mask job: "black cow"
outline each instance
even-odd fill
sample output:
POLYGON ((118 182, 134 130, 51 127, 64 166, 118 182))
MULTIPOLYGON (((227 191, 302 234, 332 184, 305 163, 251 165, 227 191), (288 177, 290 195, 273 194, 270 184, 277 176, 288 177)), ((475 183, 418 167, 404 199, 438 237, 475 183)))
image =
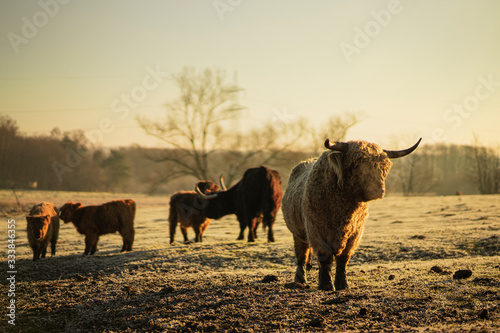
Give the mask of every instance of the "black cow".
POLYGON ((240 233, 238 240, 244 239, 244 230, 249 226, 248 241, 254 243, 256 236, 256 229, 262 220, 264 227, 268 227, 268 242, 274 242, 274 237, 272 227, 275 221, 276 215, 279 210, 283 194, 281 176, 277 171, 264 166, 246 170, 241 180, 237 184, 226 190, 221 180, 221 185, 224 190, 211 194, 205 195, 197 186, 196 191, 200 197, 207 199, 205 213, 208 218, 218 219, 229 214, 236 214, 238 220, 240 224, 240 233))

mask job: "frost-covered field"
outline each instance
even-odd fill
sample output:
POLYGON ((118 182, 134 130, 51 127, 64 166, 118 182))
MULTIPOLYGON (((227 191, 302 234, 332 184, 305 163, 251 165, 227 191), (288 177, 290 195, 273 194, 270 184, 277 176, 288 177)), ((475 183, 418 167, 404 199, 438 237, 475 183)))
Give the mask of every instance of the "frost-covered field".
MULTIPOLYGON (((213 222, 205 232, 203 244, 183 245, 178 230, 174 246, 168 244, 168 197, 104 193, 36 192, 18 192, 23 207, 46 200, 59 206, 69 200, 92 204, 118 199, 131 198, 137 201, 136 234, 133 253, 119 253, 122 238, 117 234, 101 236, 96 256, 82 257, 84 247, 83 236, 78 234, 72 224, 62 224, 56 256, 32 263, 32 253, 27 243, 25 213, 16 213, 4 207, 15 203, 11 191, 0 191, 0 207, 4 214, 0 228, 1 270, 3 274, 0 286, 1 300, 7 300, 7 220, 16 220, 16 326, 11 328, 5 315, 0 323, 0 331, 44 332, 209 331, 257 332, 264 331, 469 331, 500 332, 500 196, 420 197, 389 197, 372 203, 362 242, 348 267, 349 290, 338 292, 317 291, 317 264, 311 271, 307 288, 292 284, 295 268, 292 239, 280 214, 275 225, 277 243, 267 244, 264 231, 259 230, 259 238, 255 244, 235 240, 239 231, 238 223, 232 215, 213 222), (467 279, 453 279, 454 272, 467 269, 473 272, 467 279)), ((6 312, 6 301, 2 301, 2 311, 6 312)))

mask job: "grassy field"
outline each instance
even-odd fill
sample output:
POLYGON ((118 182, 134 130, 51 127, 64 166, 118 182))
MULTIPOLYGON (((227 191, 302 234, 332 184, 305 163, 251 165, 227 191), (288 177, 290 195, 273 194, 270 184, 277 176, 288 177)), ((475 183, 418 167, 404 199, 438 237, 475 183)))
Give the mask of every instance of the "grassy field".
MULTIPOLYGON (((5 314, 0 323, 0 331, 45 332, 117 332, 206 331, 221 332, 302 331, 491 332, 500 332, 500 196, 390 197, 372 203, 363 239, 348 268, 349 289, 341 292, 317 291, 317 263, 309 274, 309 287, 293 284, 295 265, 292 239, 280 213, 275 226, 276 243, 268 244, 264 232, 259 230, 259 238, 255 244, 235 240, 239 231, 238 223, 232 215, 213 222, 205 232, 203 244, 184 245, 179 230, 174 245, 168 244, 168 197, 103 193, 40 192, 18 192, 22 210, 42 201, 54 202, 58 206, 69 200, 92 204, 120 198, 131 198, 137 201, 136 235, 133 253, 119 253, 122 238, 116 234, 101 237, 96 256, 82 257, 84 247, 83 236, 78 234, 72 224, 62 224, 56 256, 33 262, 26 235, 26 211, 20 211, 11 191, 0 191, 0 211, 3 215, 0 227, 1 271, 7 272, 7 220, 14 219, 16 224, 16 308, 15 327, 9 326, 5 314), (470 270, 473 275, 464 279, 453 279, 457 270, 470 270)), ((0 291, 4 313, 9 286, 4 273, 1 280, 0 291)))

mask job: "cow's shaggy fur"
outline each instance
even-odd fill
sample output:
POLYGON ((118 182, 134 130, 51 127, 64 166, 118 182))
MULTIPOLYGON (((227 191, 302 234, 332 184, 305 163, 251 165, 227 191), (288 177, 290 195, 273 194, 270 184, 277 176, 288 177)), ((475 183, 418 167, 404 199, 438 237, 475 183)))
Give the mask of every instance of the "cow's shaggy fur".
POLYGON ((335 289, 339 290, 347 288, 346 267, 362 236, 364 223, 368 213, 368 201, 383 198, 385 191, 385 179, 392 165, 387 153, 377 145, 363 141, 352 141, 343 144, 347 152, 325 151, 320 157, 302 162, 292 170, 287 189, 283 198, 282 209, 286 224, 293 235, 297 260, 295 282, 306 283, 306 271, 310 270, 313 252, 316 253, 320 267, 318 288, 324 290, 333 290, 331 271, 334 258, 336 262, 335 289))
POLYGON ((227 190, 218 192, 207 197, 198 192, 198 194, 207 199, 208 201, 205 211, 207 217, 217 219, 229 214, 236 214, 238 220, 240 224, 240 232, 238 240, 244 239, 244 230, 249 227, 248 238, 249 243, 255 241, 257 227, 262 221, 264 226, 268 228, 268 242, 274 242, 274 236, 272 228, 275 221, 276 215, 279 210, 283 193, 282 188, 282 181, 279 172, 264 166, 246 170, 241 180, 236 184, 227 190))
POLYGON ((43 202, 34 206, 27 217, 26 215, 27 223, 27 231, 28 241, 33 251, 33 262, 40 258, 45 258, 49 241, 51 244, 51 254, 53 257, 56 253, 56 246, 59 234, 60 223, 57 208, 51 203, 43 202))
POLYGON ((123 245, 121 251, 132 251, 134 239, 134 222, 136 207, 135 201, 128 199, 113 201, 99 205, 82 206, 81 203, 77 203, 69 202, 63 205, 60 210, 60 218, 66 223, 72 222, 79 233, 85 235, 85 248, 84 255, 90 254, 93 255, 97 250, 97 245, 99 236, 110 233, 119 232, 123 239, 123 245))
MULTIPOLYGON (((187 232, 188 228, 192 227, 195 232, 195 242, 202 242, 203 231, 210 225, 210 219, 206 217, 204 210, 207 202, 203 199, 199 198, 195 191, 180 191, 173 194, 170 199, 169 223, 170 231, 170 243, 173 243, 178 222, 180 222, 180 228, 186 244, 189 243, 187 232)), ((208 194, 216 192, 220 190, 220 187, 212 182, 208 181, 201 181, 196 184, 204 194, 208 194)))

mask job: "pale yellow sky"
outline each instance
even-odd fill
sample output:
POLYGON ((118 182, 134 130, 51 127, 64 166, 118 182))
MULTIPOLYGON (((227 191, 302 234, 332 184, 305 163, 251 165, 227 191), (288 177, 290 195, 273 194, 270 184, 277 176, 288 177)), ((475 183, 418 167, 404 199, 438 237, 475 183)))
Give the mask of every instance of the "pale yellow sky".
POLYGON ((237 72, 238 83, 245 90, 240 102, 249 108, 239 124, 242 131, 267 121, 306 116, 313 124, 320 124, 333 114, 349 111, 363 111, 365 119, 351 130, 348 139, 363 139, 384 144, 391 143, 394 136, 422 136, 425 143, 440 142, 470 143, 475 132, 485 144, 500 144, 500 133, 497 128, 500 121, 500 1, 483 1, 410 1, 219 1, 42 0, 38 1, 0 1, 0 29, 3 35, 0 51, 0 113, 9 115, 17 121, 22 131, 32 134, 44 134, 57 126, 62 130, 83 129, 103 146, 138 144, 155 146, 158 142, 145 136, 135 120, 137 114, 159 119, 165 115, 164 103, 177 95, 168 76, 189 65, 198 68, 215 67, 227 70, 230 78, 237 72))

